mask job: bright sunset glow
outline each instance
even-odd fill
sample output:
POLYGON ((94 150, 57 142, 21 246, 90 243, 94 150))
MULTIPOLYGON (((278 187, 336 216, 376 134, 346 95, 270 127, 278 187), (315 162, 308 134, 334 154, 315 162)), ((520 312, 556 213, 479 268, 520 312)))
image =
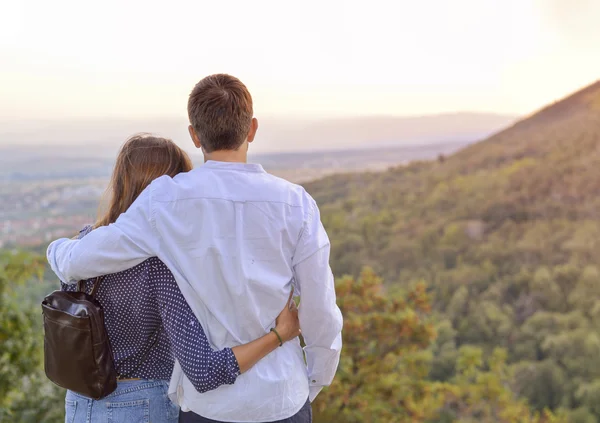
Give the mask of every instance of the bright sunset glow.
POLYGON ((104 1, 100 2, 27 0, 1 0, 0 5, 0 119, 67 118, 82 116, 184 116, 187 95, 196 81, 209 73, 226 72, 240 77, 252 90, 257 115, 316 115, 320 116, 365 114, 414 115, 458 111, 477 111, 525 114, 596 80, 600 75, 600 55, 597 50, 600 39, 600 2, 593 0, 488 0, 354 1, 330 0, 293 2, 277 1, 104 1))

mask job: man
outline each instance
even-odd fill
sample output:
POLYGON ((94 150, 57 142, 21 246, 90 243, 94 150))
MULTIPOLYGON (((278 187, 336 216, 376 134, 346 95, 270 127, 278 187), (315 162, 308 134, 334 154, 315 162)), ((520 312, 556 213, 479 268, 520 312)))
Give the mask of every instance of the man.
POLYGON ((211 343, 216 348, 229 347, 250 341, 268 333, 294 285, 301 297, 299 316, 305 344, 306 363, 299 342, 289 342, 262 360, 234 383, 203 394, 198 393, 176 365, 170 390, 183 410, 180 422, 272 422, 276 421, 307 422, 311 420, 310 404, 322 388, 332 382, 339 360, 341 345, 342 316, 336 302, 333 277, 329 265, 330 243, 321 222, 316 202, 301 187, 267 174, 260 165, 247 163, 247 151, 258 129, 258 122, 253 116, 252 98, 245 85, 233 76, 219 74, 206 77, 197 84, 190 95, 188 105, 190 135, 196 147, 202 149, 205 159, 204 166, 174 178, 162 177, 155 180, 114 224, 96 229, 81 240, 60 239, 50 244, 47 255, 52 268, 61 280, 71 282, 125 270, 153 256, 160 258, 171 270, 186 299, 204 328, 211 343))

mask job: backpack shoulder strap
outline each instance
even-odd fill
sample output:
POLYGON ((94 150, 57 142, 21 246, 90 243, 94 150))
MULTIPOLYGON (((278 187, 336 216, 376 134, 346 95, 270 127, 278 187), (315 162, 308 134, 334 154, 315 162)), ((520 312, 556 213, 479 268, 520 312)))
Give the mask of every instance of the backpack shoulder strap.
POLYGON ((98 276, 94 282, 92 290, 90 294, 93 298, 94 297, 100 285, 104 278, 104 276, 98 276))
MULTIPOLYGON (((95 280, 93 284, 92 290, 90 294, 93 298, 94 297, 101 283, 104 278, 104 276, 100 276, 95 279, 95 280)), ((85 282, 87 281, 81 280, 78 283, 78 289, 76 289, 80 292, 85 292, 85 282)))

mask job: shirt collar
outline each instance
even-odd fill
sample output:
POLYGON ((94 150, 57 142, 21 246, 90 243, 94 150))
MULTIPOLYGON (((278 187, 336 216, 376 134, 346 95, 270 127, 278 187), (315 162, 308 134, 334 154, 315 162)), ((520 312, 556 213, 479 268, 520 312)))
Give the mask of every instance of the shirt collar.
POLYGON ((259 164, 250 163, 228 162, 209 160, 203 164, 203 167, 214 169, 229 170, 250 172, 265 173, 264 168, 259 164))

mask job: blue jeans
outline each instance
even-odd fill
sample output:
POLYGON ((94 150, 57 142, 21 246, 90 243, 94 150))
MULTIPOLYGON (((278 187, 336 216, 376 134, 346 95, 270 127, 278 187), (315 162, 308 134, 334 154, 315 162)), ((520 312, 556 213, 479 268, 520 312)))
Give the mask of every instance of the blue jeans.
POLYGON ((170 401, 167 395, 168 387, 168 382, 160 380, 138 380, 136 381, 126 381, 118 382, 118 387, 112 394, 100 400, 94 400, 69 391, 66 396, 65 403, 66 414, 65 423, 178 423, 179 408, 170 401))

